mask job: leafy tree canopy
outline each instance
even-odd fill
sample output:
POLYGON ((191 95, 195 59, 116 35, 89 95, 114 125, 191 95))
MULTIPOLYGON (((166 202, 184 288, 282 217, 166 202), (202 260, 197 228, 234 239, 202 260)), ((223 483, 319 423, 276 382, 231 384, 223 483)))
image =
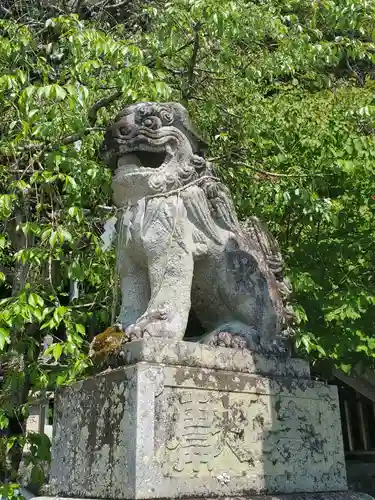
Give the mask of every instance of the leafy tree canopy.
MULTIPOLYGON (((96 157, 103 130, 121 105, 140 100, 177 100, 186 104, 210 145, 209 152, 232 191, 241 219, 255 214, 266 220, 281 244, 295 292, 293 305, 299 321, 295 341, 298 350, 314 359, 328 359, 345 369, 360 361, 372 364, 375 357, 375 337, 372 332, 375 300, 374 267, 375 205, 374 80, 375 46, 373 28, 375 1, 357 0, 278 0, 184 0, 140 2, 102 1, 6 1, 0 8, 0 225, 0 349, 3 374, 0 425, 16 422, 14 434, 22 436, 7 442, 11 465, 0 472, 5 479, 17 469, 23 440, 36 440, 23 434, 30 395, 78 377, 87 370, 87 341, 110 324, 116 305, 117 283, 112 252, 102 252, 100 236, 104 221, 114 214, 110 204, 110 173, 96 157), (42 341, 47 333, 54 339, 42 359, 42 341)), ((32 450, 37 474, 38 453, 46 444, 33 442, 32 450)))

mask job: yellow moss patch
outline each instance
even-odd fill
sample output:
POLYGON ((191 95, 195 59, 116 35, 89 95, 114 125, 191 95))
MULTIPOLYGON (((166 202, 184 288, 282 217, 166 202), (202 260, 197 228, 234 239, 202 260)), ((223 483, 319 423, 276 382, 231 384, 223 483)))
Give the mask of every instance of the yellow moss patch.
POLYGON ((89 356, 92 358, 105 357, 112 354, 116 354, 120 349, 122 341, 124 337, 124 333, 113 326, 111 326, 101 333, 94 337, 91 343, 89 356))

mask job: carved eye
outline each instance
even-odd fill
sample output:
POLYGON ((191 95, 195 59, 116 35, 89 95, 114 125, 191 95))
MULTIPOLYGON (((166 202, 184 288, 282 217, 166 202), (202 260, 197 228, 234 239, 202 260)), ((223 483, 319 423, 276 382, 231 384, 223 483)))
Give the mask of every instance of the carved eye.
POLYGON ((151 117, 147 117, 147 118, 143 120, 142 125, 147 128, 154 130, 155 130, 161 127, 161 123, 159 119, 157 117, 153 116, 151 117))

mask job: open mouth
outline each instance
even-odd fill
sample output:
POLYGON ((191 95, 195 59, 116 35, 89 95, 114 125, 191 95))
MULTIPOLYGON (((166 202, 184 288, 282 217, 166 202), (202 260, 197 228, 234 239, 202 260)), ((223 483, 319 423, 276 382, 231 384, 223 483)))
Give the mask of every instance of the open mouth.
POLYGON ((117 167, 127 167, 131 169, 137 168, 138 169, 157 169, 161 167, 166 163, 170 156, 167 151, 163 150, 155 151, 136 150, 134 151, 119 155, 117 163, 117 167))
POLYGON ((142 166, 146 168, 153 168, 153 169, 161 167, 164 162, 165 162, 167 155, 165 151, 157 152, 142 151, 133 152, 136 158, 137 158, 142 166))

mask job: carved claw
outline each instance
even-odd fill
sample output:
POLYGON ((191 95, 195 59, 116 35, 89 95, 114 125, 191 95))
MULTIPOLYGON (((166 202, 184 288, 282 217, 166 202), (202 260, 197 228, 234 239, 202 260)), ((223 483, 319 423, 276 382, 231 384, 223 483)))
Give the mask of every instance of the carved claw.
POLYGON ((126 328, 125 333, 126 342, 137 340, 142 338, 151 337, 169 336, 168 327, 170 324, 171 313, 165 308, 161 308, 157 309, 152 309, 148 311, 133 324, 126 328))
POLYGON ((216 347, 222 347, 238 349, 247 349, 248 345, 247 339, 242 335, 229 332, 222 331, 215 334, 209 342, 208 345, 216 347))

